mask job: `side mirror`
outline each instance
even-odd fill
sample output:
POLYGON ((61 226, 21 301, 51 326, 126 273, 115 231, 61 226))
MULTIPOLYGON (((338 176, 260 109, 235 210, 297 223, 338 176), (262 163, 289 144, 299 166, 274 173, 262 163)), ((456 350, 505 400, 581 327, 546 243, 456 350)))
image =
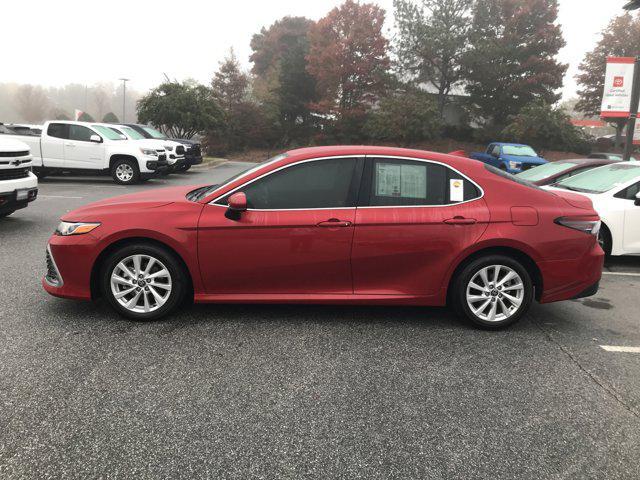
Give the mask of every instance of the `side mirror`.
POLYGON ((96 143, 102 143, 102 139, 99 135, 95 134, 92 134, 90 137, 90 141, 96 143))
POLYGON ((637 195, 636 193, 635 200, 635 202, 634 202, 636 206, 640 206, 640 191, 637 195))
POLYGON ((241 216, 241 213, 247 211, 247 200, 246 195, 242 192, 237 192, 230 196, 228 200, 228 207, 225 213, 225 217, 233 220, 239 220, 241 216))

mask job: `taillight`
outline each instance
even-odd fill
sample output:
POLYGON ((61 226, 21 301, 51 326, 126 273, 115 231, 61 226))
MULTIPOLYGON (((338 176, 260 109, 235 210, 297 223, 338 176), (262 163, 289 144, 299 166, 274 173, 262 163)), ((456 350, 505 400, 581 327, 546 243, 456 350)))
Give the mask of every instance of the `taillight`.
POLYGON ((587 234, 597 236, 599 232, 601 224, 599 217, 595 216, 567 216, 555 219, 556 224, 580 231, 587 234))

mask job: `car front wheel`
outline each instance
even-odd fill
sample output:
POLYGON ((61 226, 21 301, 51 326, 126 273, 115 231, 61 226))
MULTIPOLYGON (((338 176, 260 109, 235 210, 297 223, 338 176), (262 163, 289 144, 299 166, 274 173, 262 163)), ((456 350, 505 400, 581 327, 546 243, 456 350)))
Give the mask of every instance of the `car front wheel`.
POLYGON ((154 320, 168 314, 182 302, 186 291, 187 281, 186 274, 180 262, 170 251, 156 245, 140 243, 126 246, 112 253, 104 262, 101 275, 102 294, 116 311, 125 317, 137 320, 154 320))
POLYGON ((526 312, 530 307, 534 294, 534 286, 529 274, 522 264, 510 257, 499 255, 490 255, 473 261, 463 269, 457 277, 454 286, 452 302, 455 309, 460 315, 468 319, 476 326, 487 329, 499 329, 517 322, 526 312))
POLYGON ((140 171, 136 162, 128 159, 115 160, 112 169, 112 179, 118 184, 125 185, 129 185, 138 183, 140 179, 140 171))

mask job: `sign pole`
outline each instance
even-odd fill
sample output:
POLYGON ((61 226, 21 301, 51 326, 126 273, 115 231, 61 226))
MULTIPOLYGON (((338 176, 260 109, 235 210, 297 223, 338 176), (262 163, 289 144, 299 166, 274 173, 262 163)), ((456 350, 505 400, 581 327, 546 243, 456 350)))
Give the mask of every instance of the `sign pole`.
POLYGON ((636 121, 638 113, 640 98, 640 57, 636 57, 634 65, 633 83, 631 96, 630 115, 627 124, 626 139, 623 160, 629 162, 633 148, 633 142, 634 138, 636 121))

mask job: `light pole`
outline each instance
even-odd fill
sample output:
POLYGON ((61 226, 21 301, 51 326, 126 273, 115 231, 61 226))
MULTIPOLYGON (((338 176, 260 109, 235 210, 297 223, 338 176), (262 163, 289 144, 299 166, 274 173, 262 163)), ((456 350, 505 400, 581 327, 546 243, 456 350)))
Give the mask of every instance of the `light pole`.
POLYGON ((129 78, 120 78, 120 79, 123 83, 123 98, 122 119, 122 123, 126 122, 125 114, 126 112, 125 108, 126 96, 126 82, 130 80, 129 78))

